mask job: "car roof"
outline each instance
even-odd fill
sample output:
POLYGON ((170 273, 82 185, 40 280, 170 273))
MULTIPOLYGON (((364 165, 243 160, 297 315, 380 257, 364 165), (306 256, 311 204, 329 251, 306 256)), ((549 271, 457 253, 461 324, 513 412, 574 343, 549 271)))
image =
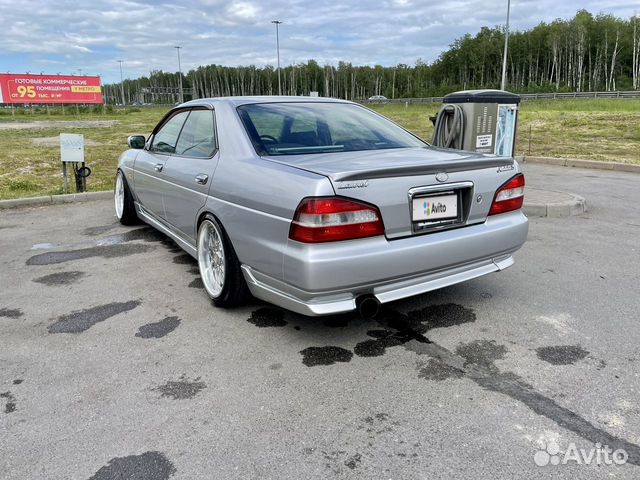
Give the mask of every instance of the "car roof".
POLYGON ((270 103, 354 103, 346 100, 324 97, 294 96, 277 96, 243 96, 221 97, 204 98, 192 100, 179 105, 179 107, 194 106, 203 106, 212 107, 224 103, 229 104, 234 107, 247 104, 270 103))

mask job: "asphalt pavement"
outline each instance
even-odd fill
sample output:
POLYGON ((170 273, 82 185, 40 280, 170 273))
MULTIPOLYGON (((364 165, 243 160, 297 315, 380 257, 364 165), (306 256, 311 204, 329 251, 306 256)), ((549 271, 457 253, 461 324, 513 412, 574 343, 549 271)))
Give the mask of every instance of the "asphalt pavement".
POLYGON ((258 479, 363 478, 370 479, 497 478, 638 478, 640 474, 640 425, 639 388, 640 174, 525 164, 528 187, 572 193, 588 199, 588 212, 563 218, 531 217, 528 243, 515 256, 516 264, 506 271, 386 306, 378 319, 365 320, 353 315, 310 319, 257 302, 230 311, 214 308, 202 288, 194 261, 167 238, 146 226, 127 228, 117 225, 110 200, 0 211, 0 479, 258 479), (605 445, 617 451, 623 465, 605 463, 605 445))

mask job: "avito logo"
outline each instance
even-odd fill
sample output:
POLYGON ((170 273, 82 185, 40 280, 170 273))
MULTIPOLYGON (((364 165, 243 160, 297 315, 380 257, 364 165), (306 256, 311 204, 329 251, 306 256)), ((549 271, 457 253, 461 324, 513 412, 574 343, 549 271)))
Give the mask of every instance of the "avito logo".
POLYGON ((431 208, 431 212, 432 214, 439 213, 445 213, 447 208, 446 209, 446 205, 439 202, 438 203, 433 205, 431 208))
POLYGON ((439 202, 435 204, 431 204, 430 202, 424 201, 423 203, 424 215, 429 216, 433 214, 440 213, 445 213, 446 211, 446 205, 439 202))

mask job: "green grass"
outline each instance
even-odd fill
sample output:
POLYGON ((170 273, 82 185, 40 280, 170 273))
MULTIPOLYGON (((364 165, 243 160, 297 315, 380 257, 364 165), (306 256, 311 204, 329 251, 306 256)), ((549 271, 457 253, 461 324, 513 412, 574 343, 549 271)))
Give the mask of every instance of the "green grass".
MULTIPOLYGON (((112 188, 115 169, 120 153, 126 149, 127 135, 149 133, 169 107, 121 110, 104 113, 100 110, 76 114, 75 107, 66 107, 64 116, 59 110, 30 112, 22 110, 12 117, 7 109, 0 110, 0 199, 56 194, 62 193, 62 178, 59 151, 55 138, 61 133, 83 133, 87 143, 85 157, 93 172, 88 181, 88 191, 108 190, 112 188), (55 121, 113 121, 113 126, 82 128, 56 127, 17 129, 1 129, 8 123, 25 123, 55 121), (54 145, 36 144, 33 139, 51 138, 54 145)), ((640 163, 640 100, 624 100, 604 99, 592 100, 567 100, 524 102, 521 107, 516 151, 518 155, 550 156, 640 163)), ((437 113, 440 104, 385 104, 372 107, 429 142, 434 129, 428 117, 437 113)))
MULTIPOLYGON (((131 134, 148 134, 169 108, 149 108, 143 110, 119 111, 108 114, 96 113, 88 113, 77 115, 47 114, 0 116, 0 199, 56 194, 63 193, 63 184, 60 151, 55 139, 61 133, 82 133, 85 137, 85 161, 92 170, 92 174, 87 181, 89 191, 110 190, 113 186, 115 169, 120 154, 127 148, 126 139, 131 134), (53 121, 113 121, 114 125, 107 127, 73 128, 67 127, 15 129, 2 129, 2 124, 11 123, 35 122, 53 121), (34 139, 49 139, 53 144, 47 145, 35 144, 34 139)), ((74 191, 72 178, 69 190, 74 191)))

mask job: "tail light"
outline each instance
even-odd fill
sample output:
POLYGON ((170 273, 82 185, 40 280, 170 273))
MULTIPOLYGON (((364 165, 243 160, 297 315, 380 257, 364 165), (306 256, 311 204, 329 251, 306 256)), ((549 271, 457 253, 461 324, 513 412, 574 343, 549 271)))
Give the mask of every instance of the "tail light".
POLYGON ((376 236, 384 234, 384 226, 378 208, 361 202, 339 197, 318 197, 303 199, 296 211, 290 229, 289 238, 304 243, 314 243, 329 242, 362 238, 376 236))
POLYGON ((494 198, 489 214, 492 215, 504 213, 520 209, 523 206, 525 181, 524 175, 518 174, 498 189, 494 198))

